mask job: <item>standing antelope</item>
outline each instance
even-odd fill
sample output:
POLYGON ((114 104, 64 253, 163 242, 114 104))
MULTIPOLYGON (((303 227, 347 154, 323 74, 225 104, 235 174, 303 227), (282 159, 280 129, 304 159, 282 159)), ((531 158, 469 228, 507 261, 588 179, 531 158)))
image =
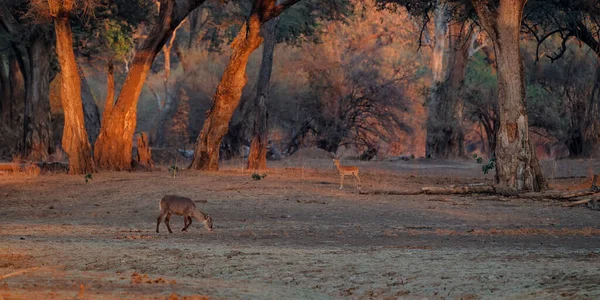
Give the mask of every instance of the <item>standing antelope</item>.
POLYGON ((169 222, 172 214, 184 216, 184 227, 181 231, 187 231, 188 227, 192 224, 192 218, 204 223, 205 228, 209 231, 213 231, 213 221, 211 216, 199 210, 191 199, 184 197, 173 195, 166 195, 160 200, 159 204, 160 214, 157 221, 156 233, 159 233, 159 226, 163 217, 166 215, 165 222, 167 228, 170 233, 172 233, 169 222))
POLYGON ((344 188, 343 187, 344 177, 346 176, 353 175, 358 181, 358 189, 360 192, 361 186, 359 175, 359 168, 355 166, 341 166, 340 163, 339 159, 333 159, 334 164, 337 168, 341 178, 340 189, 344 188))

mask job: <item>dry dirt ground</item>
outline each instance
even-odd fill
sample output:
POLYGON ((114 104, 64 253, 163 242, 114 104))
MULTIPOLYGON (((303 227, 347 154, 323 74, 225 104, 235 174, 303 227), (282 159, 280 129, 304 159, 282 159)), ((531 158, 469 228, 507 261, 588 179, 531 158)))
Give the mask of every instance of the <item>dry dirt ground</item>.
MULTIPOLYGON (((330 160, 301 160, 272 163, 263 180, 253 180, 250 173, 242 171, 242 162, 230 162, 220 173, 206 174, 183 171, 173 180, 167 171, 106 173, 95 174, 92 181, 85 183, 83 176, 48 174, 33 178, 22 175, 0 175, 0 299, 206 299, 317 299, 600 299, 600 212, 581 207, 565 208, 558 203, 492 197, 483 195, 451 196, 358 194, 355 180, 348 176, 344 190, 338 190, 338 177, 330 160), (214 233, 207 233, 196 221, 188 232, 181 232, 183 218, 173 217, 171 224, 175 232, 170 235, 162 223, 160 233, 155 233, 159 199, 166 194, 179 194, 196 200, 199 207, 213 216, 216 227, 214 233)), ((364 191, 409 191, 425 186, 441 186, 454 183, 491 182, 491 177, 481 175, 480 164, 429 162, 360 162, 364 191)), ((585 176, 600 165, 597 161, 560 161, 543 163, 548 176, 585 176)), ((551 179, 555 186, 575 186, 586 179, 551 179)))

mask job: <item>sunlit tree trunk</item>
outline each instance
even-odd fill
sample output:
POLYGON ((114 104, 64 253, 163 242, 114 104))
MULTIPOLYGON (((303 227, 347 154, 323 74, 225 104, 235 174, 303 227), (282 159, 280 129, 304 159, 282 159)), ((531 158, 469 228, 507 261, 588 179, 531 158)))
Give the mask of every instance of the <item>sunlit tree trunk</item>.
POLYGON ((246 67, 249 58, 253 51, 257 49, 263 40, 260 34, 261 25, 278 16, 288 7, 298 2, 298 0, 279 1, 271 0, 255 0, 250 15, 231 44, 232 54, 213 98, 214 102, 208 114, 202 129, 197 139, 195 153, 190 168, 208 171, 217 171, 219 164, 219 148, 223 137, 227 132, 232 116, 239 103, 243 89, 247 82, 246 67))
POLYGON ((205 0, 162 0, 160 7, 159 17, 142 46, 136 53, 118 98, 106 121, 102 126, 99 136, 94 149, 94 156, 97 167, 105 169, 130 170, 132 158, 132 141, 137 123, 137 103, 146 78, 153 61, 162 48, 168 38, 190 12, 202 4, 205 0))
POLYGON ((62 140, 62 146, 69 158, 69 174, 84 174, 95 172, 94 164, 91 153, 91 148, 85 127, 83 105, 81 95, 81 81, 79 69, 76 62, 73 47, 73 40, 69 18, 70 13, 73 9, 74 2, 71 0, 49 0, 50 8, 54 21, 56 36, 56 51, 61 69, 61 99, 64 112, 64 128, 62 140))
POLYGON ((254 109, 255 113, 253 131, 253 137, 251 142, 250 151, 248 158, 248 169, 267 169, 266 159, 268 142, 268 117, 267 102, 270 92, 270 84, 273 62, 273 56, 276 43, 276 39, 275 32, 279 18, 276 18, 263 25, 263 34, 264 41, 262 58, 258 81, 257 94, 254 100, 254 109))
POLYGON ((499 190, 514 191, 537 191, 547 188, 535 151, 530 142, 525 97, 525 85, 523 68, 520 51, 520 32, 523 10, 526 0, 500 0, 498 5, 486 0, 472 0, 481 23, 492 40, 494 45, 498 70, 498 92, 500 128, 497 139, 496 151, 498 186, 499 190))

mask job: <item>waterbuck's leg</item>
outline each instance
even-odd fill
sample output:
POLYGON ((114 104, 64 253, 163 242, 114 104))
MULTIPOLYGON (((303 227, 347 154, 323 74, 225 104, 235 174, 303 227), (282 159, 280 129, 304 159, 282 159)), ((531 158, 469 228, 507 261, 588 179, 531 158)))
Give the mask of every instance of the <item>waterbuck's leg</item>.
POLYGON ((165 214, 162 212, 161 212, 157 220, 156 232, 159 233, 159 226, 165 214))
POLYGON ((167 215, 165 219, 165 223, 169 232, 169 233, 173 233, 170 227, 170 223, 169 222, 172 215, 171 213, 167 213, 167 215))
POLYGON ((193 218, 190 216, 188 216, 187 219, 188 219, 188 223, 186 229, 190 227, 188 226, 191 226, 193 218))
POLYGON ((188 216, 184 216, 184 220, 185 226, 182 230, 183 231, 187 231, 187 229, 188 229, 192 222, 192 217, 188 216))
POLYGON ((344 175, 342 175, 340 176, 341 180, 340 178, 341 181, 340 186, 340 191, 343 187, 344 177, 344 175))
POLYGON ((183 226, 182 231, 186 231, 188 226, 188 217, 186 216, 184 216, 184 228, 183 226))

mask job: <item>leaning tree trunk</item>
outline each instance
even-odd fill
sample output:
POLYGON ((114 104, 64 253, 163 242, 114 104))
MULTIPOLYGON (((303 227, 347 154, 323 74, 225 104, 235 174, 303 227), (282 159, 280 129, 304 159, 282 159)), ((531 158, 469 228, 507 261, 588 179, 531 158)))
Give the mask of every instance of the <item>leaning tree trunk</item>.
POLYGON ((264 39, 262 59, 259 74, 256 98, 254 100, 254 106, 255 116, 253 130, 253 137, 251 142, 250 151, 248 158, 248 169, 267 169, 266 161, 268 141, 268 113, 266 101, 269 97, 270 91, 270 84, 273 62, 273 56, 276 43, 276 39, 275 32, 279 18, 275 18, 264 25, 263 30, 263 37, 264 39))
POLYGON ((84 116, 83 105, 81 95, 81 80, 73 49, 73 42, 69 16, 70 9, 66 12, 62 11, 62 3, 57 3, 57 1, 49 1, 51 10, 56 10, 54 21, 56 36, 56 50, 61 69, 61 99, 64 112, 64 128, 62 142, 62 146, 69 158, 69 174, 82 174, 93 173, 95 170, 94 163, 92 158, 91 149, 84 123, 84 116))
POLYGON ((25 51, 21 51, 21 62, 20 68, 26 72, 22 72, 25 79, 25 110, 23 122, 23 139, 21 148, 23 157, 32 160, 46 160, 52 143, 52 136, 50 120, 49 86, 50 80, 50 60, 51 46, 41 28, 36 27, 30 37, 29 46, 25 51))
POLYGON ((131 170, 133 136, 137 123, 137 103, 149 70, 156 56, 162 48, 168 38, 191 11, 202 4, 204 0, 188 1, 162 0, 160 7, 159 18, 141 47, 136 53, 116 103, 102 126, 94 148, 94 157, 98 168, 121 170, 131 170))
POLYGON ((189 167, 197 170, 214 171, 218 171, 219 155, 219 149, 223 136, 227 133, 229 124, 234 112, 238 105, 244 88, 247 82, 246 67, 249 58, 253 51, 257 49, 263 40, 260 34, 261 21, 258 15, 252 14, 247 21, 241 28, 238 34, 231 44, 232 52, 231 57, 216 91, 213 105, 209 112, 202 129, 198 138, 193 161, 189 167))
POLYGON ((509 191, 538 191, 547 188, 535 151, 530 142, 525 97, 525 88, 523 67, 521 59, 519 37, 523 10, 526 0, 500 0, 497 10, 490 8, 490 1, 480 0, 472 0, 480 20, 482 24, 494 43, 498 69, 498 92, 500 128, 497 139, 496 152, 496 167, 499 189, 509 191))

